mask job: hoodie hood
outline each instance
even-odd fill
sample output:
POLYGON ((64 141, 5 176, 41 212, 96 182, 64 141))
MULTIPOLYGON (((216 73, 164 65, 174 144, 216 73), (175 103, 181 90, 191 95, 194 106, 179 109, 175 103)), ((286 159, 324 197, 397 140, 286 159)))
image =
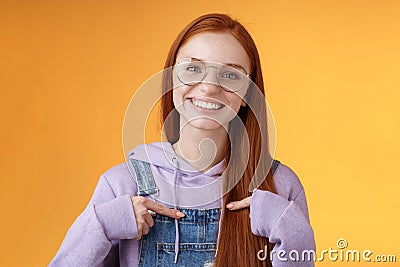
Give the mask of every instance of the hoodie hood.
POLYGON ((169 142, 157 142, 149 144, 143 144, 139 145, 130 151, 127 156, 128 159, 134 159, 149 163, 151 166, 153 176, 156 184, 159 189, 159 193, 151 196, 166 205, 171 207, 176 206, 184 208, 213 208, 220 207, 221 193, 221 174, 223 173, 225 160, 223 160, 209 169, 205 173, 201 173, 185 160, 176 155, 172 146, 169 142), (170 194, 176 190, 176 199, 170 194))
MULTIPOLYGON (((128 154, 128 158, 132 158, 149 163, 154 166, 172 170, 176 167, 173 161, 175 157, 180 167, 180 171, 185 175, 190 176, 197 176, 203 174, 197 170, 185 160, 177 156, 172 146, 169 142, 156 142, 149 144, 141 144, 131 150, 128 154)), ((223 165, 226 160, 222 160, 222 161, 211 168, 205 173, 202 175, 213 176, 218 176, 222 174, 223 170, 223 165)))

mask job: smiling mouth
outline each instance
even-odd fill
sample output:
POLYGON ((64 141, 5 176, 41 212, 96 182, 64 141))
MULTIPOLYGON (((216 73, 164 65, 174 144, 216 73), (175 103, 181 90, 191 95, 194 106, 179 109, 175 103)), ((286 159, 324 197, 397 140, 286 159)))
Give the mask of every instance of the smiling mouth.
POLYGON ((200 108, 206 109, 209 110, 216 110, 220 109, 224 107, 224 105, 220 103, 211 102, 203 101, 205 100, 194 99, 190 99, 190 100, 193 104, 194 105, 200 108))

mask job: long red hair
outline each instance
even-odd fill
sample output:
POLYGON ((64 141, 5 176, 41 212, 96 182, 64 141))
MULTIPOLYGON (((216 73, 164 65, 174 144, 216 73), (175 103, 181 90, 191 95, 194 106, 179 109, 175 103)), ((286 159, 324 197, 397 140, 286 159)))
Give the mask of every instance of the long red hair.
POLYGON ((223 184, 224 189, 231 188, 223 197, 223 215, 221 219, 220 234, 217 253, 214 266, 271 266, 269 259, 265 261, 257 260, 257 252, 267 246, 270 251, 272 247, 267 238, 254 235, 251 230, 248 208, 235 211, 231 211, 225 208, 226 204, 232 201, 237 201, 252 195, 249 189, 256 187, 276 193, 270 169, 272 158, 268 149, 268 138, 262 138, 260 133, 268 133, 267 129, 266 106, 264 96, 264 86, 259 56, 255 43, 245 28, 236 20, 225 14, 212 13, 201 16, 190 23, 184 28, 172 44, 164 67, 167 71, 163 74, 161 107, 162 123, 166 137, 171 144, 179 140, 179 114, 174 108, 171 88, 173 88, 171 68, 175 63, 177 54, 181 46, 185 44, 191 37, 204 32, 226 32, 232 34, 241 44, 249 57, 251 68, 251 78, 254 83, 249 89, 245 99, 248 105, 240 108, 237 118, 233 119, 229 125, 229 133, 230 139, 227 145, 229 151, 227 158, 224 175, 223 184), (263 180, 260 186, 252 183, 257 168, 258 175, 262 175, 263 180), (250 148, 243 148, 243 139, 248 137, 250 148), (253 90, 261 90, 262 99, 255 94, 253 90), (246 153, 241 153, 249 149, 249 160, 243 158, 246 153), (237 126, 242 122, 246 129, 237 126), (247 130, 247 136, 242 132, 247 130), (259 118, 257 122, 255 112, 259 118), (230 158, 231 154, 236 156, 230 158), (234 183, 239 180, 236 185, 234 183))

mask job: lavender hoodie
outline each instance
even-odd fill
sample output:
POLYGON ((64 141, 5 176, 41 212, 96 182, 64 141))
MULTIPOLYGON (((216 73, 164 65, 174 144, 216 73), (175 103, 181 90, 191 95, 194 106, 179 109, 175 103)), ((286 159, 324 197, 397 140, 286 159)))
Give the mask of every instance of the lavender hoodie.
MULTIPOLYGON (((137 187, 134 175, 130 173, 127 163, 122 163, 111 168, 101 175, 92 197, 86 208, 77 218, 68 231, 58 251, 48 266, 138 266, 139 258, 140 240, 133 240, 137 235, 137 227, 131 197, 137 195, 137 187)), ((278 194, 257 189, 253 191, 250 207, 251 230, 256 235, 267 237, 271 243, 275 243, 274 250, 277 252, 281 250, 286 252, 278 257, 278 253, 273 254, 272 263, 274 267, 285 266, 314 266, 314 262, 305 260, 297 261, 292 261, 289 256, 290 251, 296 250, 301 257, 303 251, 315 250, 314 234, 310 224, 307 205, 304 190, 296 174, 288 167, 281 163, 274 174, 274 180, 278 194)), ((176 155, 170 143, 161 142, 144 145, 140 145, 129 153, 127 157, 137 159, 151 163, 152 171, 161 194, 158 201, 170 207, 181 207, 212 208, 221 207, 221 198, 212 198, 220 189, 219 181, 223 170, 224 162, 220 162, 203 174, 194 169, 190 164, 176 155), (191 188, 201 188, 207 186, 208 191, 202 190, 188 194, 184 189, 191 188), (214 192, 207 195, 203 192, 214 192)), ((175 242, 179 243, 179 235, 175 242)))

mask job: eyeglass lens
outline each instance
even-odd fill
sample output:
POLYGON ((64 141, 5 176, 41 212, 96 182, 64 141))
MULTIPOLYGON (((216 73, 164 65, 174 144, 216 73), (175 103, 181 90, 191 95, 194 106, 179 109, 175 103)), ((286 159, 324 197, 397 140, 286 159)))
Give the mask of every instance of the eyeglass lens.
POLYGON ((195 85, 203 81, 207 73, 207 68, 214 67, 218 69, 217 79, 220 86, 227 91, 231 91, 236 92, 242 89, 247 81, 248 78, 245 72, 239 68, 223 64, 215 63, 211 65, 206 64, 202 61, 189 58, 187 59, 185 58, 177 63, 176 67, 178 79, 183 83, 187 85, 195 85))

